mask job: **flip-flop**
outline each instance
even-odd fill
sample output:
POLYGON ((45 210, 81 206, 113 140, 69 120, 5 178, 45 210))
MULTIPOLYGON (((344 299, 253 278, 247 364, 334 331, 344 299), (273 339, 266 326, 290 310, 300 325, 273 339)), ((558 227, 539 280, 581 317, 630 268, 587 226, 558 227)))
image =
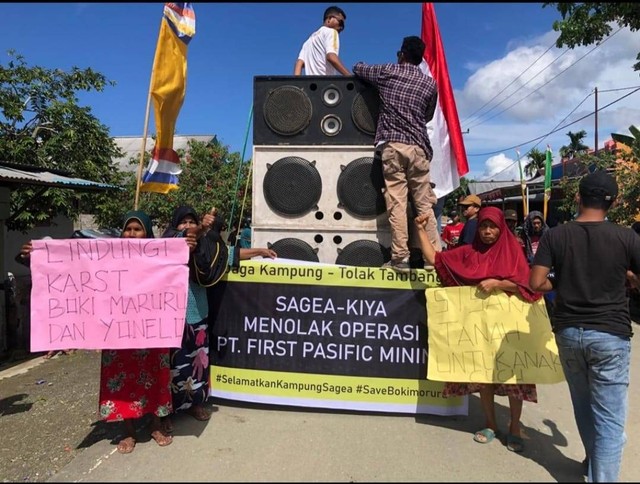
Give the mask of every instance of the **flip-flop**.
POLYGON ((156 442, 161 447, 170 445, 173 440, 172 436, 168 434, 161 428, 158 428, 151 431, 151 436, 156 442))
POLYGON ((124 438, 118 443, 117 448, 118 452, 122 454, 127 454, 132 453, 135 447, 136 443, 135 437, 129 436, 124 438))
POLYGON ((522 437, 511 434, 507 434, 507 450, 518 453, 522 452, 524 449, 524 443, 522 437))
POLYGON ((496 436, 496 432, 490 428, 485 428, 478 431, 474 434, 473 440, 479 443, 484 444, 489 443, 494 440, 496 436))

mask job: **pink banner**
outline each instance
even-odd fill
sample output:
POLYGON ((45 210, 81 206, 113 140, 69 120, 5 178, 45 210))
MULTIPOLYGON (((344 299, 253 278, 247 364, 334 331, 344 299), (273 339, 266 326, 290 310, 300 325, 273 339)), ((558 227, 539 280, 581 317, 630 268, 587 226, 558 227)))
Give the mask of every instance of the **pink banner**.
POLYGON ((34 240, 31 258, 32 287, 31 302, 31 352, 58 349, 119 349, 180 347, 185 323, 188 282, 188 246, 183 238, 140 239, 126 238, 34 240))

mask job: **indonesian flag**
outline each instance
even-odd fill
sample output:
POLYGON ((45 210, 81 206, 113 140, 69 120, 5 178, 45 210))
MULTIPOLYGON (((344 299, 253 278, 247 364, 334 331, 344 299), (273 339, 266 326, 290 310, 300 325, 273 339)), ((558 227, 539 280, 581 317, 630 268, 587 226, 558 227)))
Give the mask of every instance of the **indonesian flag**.
POLYGON ((434 189, 436 196, 440 198, 450 193, 460 186, 460 178, 469 172, 468 164, 459 120, 448 71, 446 60, 434 9, 433 3, 423 3, 422 12, 422 24, 421 37, 425 44, 424 59, 420 65, 421 70, 435 80, 438 93, 438 100, 433 119, 427 125, 428 134, 433 150, 430 173, 431 182, 436 185, 434 189))

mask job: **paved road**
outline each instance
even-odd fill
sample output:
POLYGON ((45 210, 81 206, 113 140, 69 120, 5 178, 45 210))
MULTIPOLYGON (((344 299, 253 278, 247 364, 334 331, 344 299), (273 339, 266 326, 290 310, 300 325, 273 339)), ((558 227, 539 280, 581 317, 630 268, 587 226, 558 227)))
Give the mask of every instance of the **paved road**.
MULTIPOLYGON (((465 417, 416 416, 315 411, 215 401, 213 418, 204 424, 184 415, 175 420, 175 438, 172 445, 160 449, 153 441, 139 442, 133 454, 119 455, 109 440, 98 440, 49 480, 53 482, 74 481, 104 482, 139 481, 344 481, 396 481, 582 482, 581 462, 583 452, 573 417, 566 383, 538 386, 540 404, 525 403, 523 422, 527 439, 525 452, 521 454, 510 453, 498 440, 484 446, 472 441, 472 432, 482 427, 483 421, 478 396, 471 396, 469 415, 465 417)), ((631 482, 640 480, 640 410, 633 396, 630 401, 627 429, 628 440, 623 461, 621 481, 631 482)), ((640 387, 640 342, 637 336, 633 342, 631 396, 637 395, 640 387)), ((500 421, 507 423, 508 409, 506 398, 498 397, 500 421)))

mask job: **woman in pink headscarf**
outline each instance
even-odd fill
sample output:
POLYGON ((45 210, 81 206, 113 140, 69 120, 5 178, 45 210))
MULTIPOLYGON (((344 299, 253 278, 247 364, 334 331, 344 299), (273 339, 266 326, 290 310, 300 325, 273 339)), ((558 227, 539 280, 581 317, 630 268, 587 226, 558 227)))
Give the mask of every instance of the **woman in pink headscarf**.
MULTIPOLYGON (((423 215, 415 219, 422 251, 426 262, 434 266, 444 286, 477 286, 480 291, 488 294, 495 290, 501 290, 513 297, 515 295, 529 302, 533 302, 541 298, 542 294, 532 292, 528 287, 529 267, 520 244, 508 228, 502 211, 495 207, 485 207, 480 210, 478 217, 478 227, 472 244, 462 246, 443 252, 436 252, 425 232, 427 216, 423 215)), ((536 386, 532 384, 489 384, 467 383, 446 383, 443 393, 444 397, 465 395, 470 393, 479 392, 486 421, 485 427, 474 434, 474 441, 481 443, 490 443, 499 431, 495 416, 494 395, 508 396, 511 417, 507 439, 507 449, 520 453, 523 449, 520 427, 520 419, 524 400, 537 402, 536 386)))

